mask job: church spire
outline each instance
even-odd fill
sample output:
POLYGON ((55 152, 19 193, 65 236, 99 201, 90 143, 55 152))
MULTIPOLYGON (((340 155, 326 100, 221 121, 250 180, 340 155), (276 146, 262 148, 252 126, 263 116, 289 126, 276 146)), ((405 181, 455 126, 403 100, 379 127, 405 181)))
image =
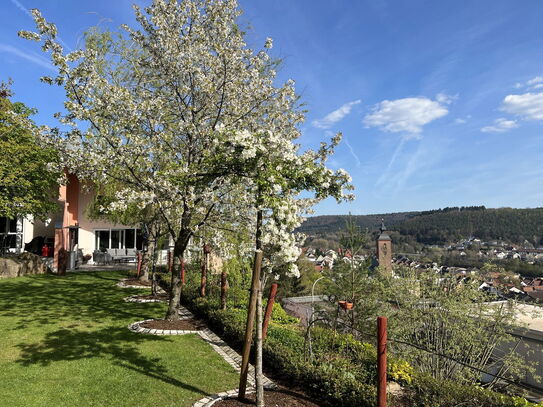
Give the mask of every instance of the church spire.
POLYGON ((381 271, 388 274, 392 274, 392 241, 390 237, 387 233, 386 227, 384 223, 384 219, 381 219, 380 233, 377 239, 376 245, 377 247, 377 260, 381 271))

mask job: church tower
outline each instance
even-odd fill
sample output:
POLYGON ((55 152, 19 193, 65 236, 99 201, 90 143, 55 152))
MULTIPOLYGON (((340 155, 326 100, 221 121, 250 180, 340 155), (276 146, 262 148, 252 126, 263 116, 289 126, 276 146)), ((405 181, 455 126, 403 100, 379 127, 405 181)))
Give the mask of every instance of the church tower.
POLYGON ((384 220, 382 220, 382 224, 380 230, 381 232, 378 238, 376 243, 377 249, 377 259, 380 269, 388 274, 392 274, 392 240, 386 232, 386 228, 384 224, 384 220))

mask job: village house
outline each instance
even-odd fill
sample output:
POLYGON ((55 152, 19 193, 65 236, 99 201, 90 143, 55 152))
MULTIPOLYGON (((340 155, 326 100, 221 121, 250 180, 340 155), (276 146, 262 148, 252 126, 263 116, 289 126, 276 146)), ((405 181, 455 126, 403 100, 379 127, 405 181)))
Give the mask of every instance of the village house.
POLYGON ((50 219, 43 221, 30 217, 24 217, 17 219, 0 218, 0 241, 3 251, 10 253, 20 253, 24 251, 29 251, 47 258, 51 259, 49 266, 54 270, 61 268, 74 268, 75 264, 86 260, 90 264, 97 262, 114 261, 135 261, 136 251, 143 249, 143 235, 138 225, 122 225, 102 220, 91 219, 88 214, 88 208, 94 197, 92 189, 83 188, 78 178, 70 173, 67 177, 67 184, 59 186, 58 211, 50 215, 50 219))

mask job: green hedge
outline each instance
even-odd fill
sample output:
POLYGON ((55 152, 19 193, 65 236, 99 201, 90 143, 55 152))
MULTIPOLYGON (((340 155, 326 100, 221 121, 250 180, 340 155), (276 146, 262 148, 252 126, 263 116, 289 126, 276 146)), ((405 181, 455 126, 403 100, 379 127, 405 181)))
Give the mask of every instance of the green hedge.
POLYGON ((311 363, 305 360, 303 351, 304 345, 304 338, 300 333, 287 328, 271 326, 269 330, 268 337, 263 346, 264 358, 266 365, 275 371, 280 372, 283 379, 296 383, 304 388, 314 396, 334 406, 374 406, 376 398, 376 387, 361 381, 337 364, 332 363, 325 365, 311 363))
MULTIPOLYGON (((312 328, 313 348, 317 357, 313 362, 309 362, 304 353, 306 348, 303 332, 283 316, 284 310, 274 307, 274 312, 263 349, 265 366, 278 373, 283 380, 295 383, 323 402, 331 406, 345 407, 356 406, 367 407, 376 406, 376 351, 373 345, 361 342, 346 334, 336 334, 328 328, 312 328)), ((475 386, 464 385, 448 381, 441 381, 415 372, 409 364, 393 356, 389 356, 388 365, 388 377, 400 383, 405 388, 401 399, 388 398, 390 406, 465 407, 534 407, 537 405, 527 402, 524 398, 508 396, 475 386)), ((246 321, 246 310, 242 308, 232 308, 220 311, 216 297, 198 298, 196 290, 185 290, 182 301, 199 317, 206 320, 214 331, 236 348, 241 349, 246 321)))
POLYGON ((543 403, 536 404, 532 403, 521 397, 513 397, 498 393, 487 389, 472 385, 465 385, 450 381, 442 380, 438 380, 426 375, 419 374, 415 376, 412 384, 408 387, 406 397, 410 406, 441 407, 455 407, 459 406, 466 407, 542 407, 543 403))

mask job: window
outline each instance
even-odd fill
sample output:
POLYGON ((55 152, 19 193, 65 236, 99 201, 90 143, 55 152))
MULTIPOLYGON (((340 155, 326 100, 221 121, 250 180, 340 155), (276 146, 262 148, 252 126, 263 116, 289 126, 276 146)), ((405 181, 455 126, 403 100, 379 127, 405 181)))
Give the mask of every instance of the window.
POLYGON ((142 250, 141 234, 139 229, 112 229, 110 230, 95 230, 95 246, 96 250, 105 251, 108 249, 121 249, 125 248, 142 250))
POLYGON ((17 232, 17 219, 11 219, 4 217, 0 217, 0 252, 5 251, 11 251, 18 248, 18 236, 22 237, 20 232, 17 232))
POLYGON ((114 248, 115 249, 119 248, 123 248, 123 230, 111 230, 111 241, 110 248, 114 248))
POLYGON ((102 251, 106 251, 110 246, 109 247, 110 235, 110 231, 108 230, 99 230, 95 231, 96 242, 95 246, 97 250, 102 251))
POLYGON ((123 232, 125 232, 125 247, 128 248, 132 249, 135 248, 136 240, 135 242, 136 230, 134 229, 127 229, 123 232))
POLYGON ((143 248, 143 234, 141 230, 142 229, 136 229, 136 247, 138 250, 142 250, 143 248))

